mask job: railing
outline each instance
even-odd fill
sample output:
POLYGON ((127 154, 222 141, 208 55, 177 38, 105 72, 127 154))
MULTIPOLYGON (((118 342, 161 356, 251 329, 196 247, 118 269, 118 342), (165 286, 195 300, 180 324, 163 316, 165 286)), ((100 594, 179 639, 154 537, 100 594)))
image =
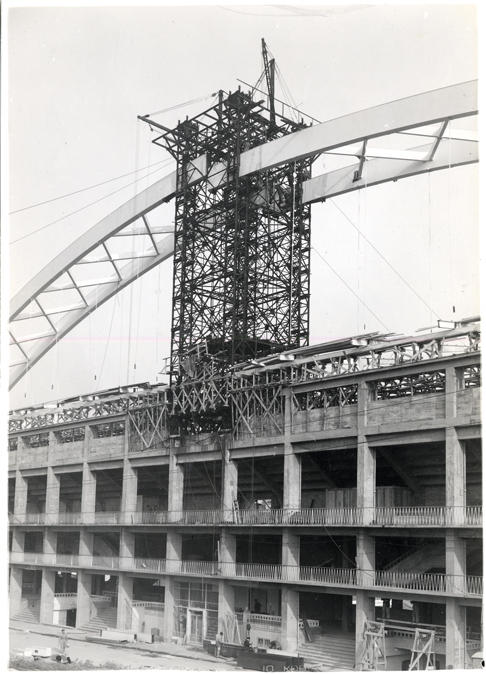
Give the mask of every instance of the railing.
POLYGON ((20 516, 25 524, 46 524, 46 513, 26 513, 20 516))
MULTIPOLYGON (((318 567, 300 567, 300 580, 306 582, 339 585, 356 585, 357 580, 356 569, 352 568, 340 568, 318 567)), ((291 569, 293 567, 287 567, 287 569, 291 569)))
POLYGON ((375 586, 402 589, 436 592, 441 592, 451 591, 448 575, 442 574, 431 574, 405 573, 386 571, 369 571, 370 575, 374 578, 374 583, 372 582, 375 586))
POLYGON ((141 570, 154 571, 160 573, 165 573, 166 569, 166 559, 140 558, 134 558, 134 565, 137 570, 141 570))
POLYGON ((63 513, 58 513, 57 518, 57 524, 61 525, 64 524, 83 524, 83 513, 79 512, 65 512, 63 513))
POLYGON ((271 564, 264 564, 242 563, 231 564, 223 563, 222 568, 223 574, 227 575, 232 575, 232 569, 237 577, 266 579, 271 580, 281 580, 283 567, 281 565, 271 564), (226 574, 225 573, 225 566, 230 566, 233 568, 228 568, 226 574))
POLYGON ((466 506, 466 525, 482 525, 483 521, 482 514, 482 506, 466 506))
POLYGON ((157 610, 164 611, 165 607, 165 604, 161 602, 150 601, 138 600, 133 600, 132 603, 132 607, 141 607, 157 609, 157 610))
POLYGON ((122 513, 118 511, 108 512, 103 511, 99 512, 94 512, 94 524, 119 524, 121 520, 122 513))
MULTIPOLYGON (((277 616, 264 614, 258 614, 252 613, 250 616, 250 624, 261 627, 266 627, 269 629, 280 629, 282 624, 282 620, 281 616, 277 616)), ((236 613, 238 623, 243 624, 243 613, 236 613)))
POLYGON ((77 593, 56 593, 55 592, 54 597, 58 598, 65 597, 77 597, 77 593))
POLYGON ((218 563, 213 561, 203 561, 187 560, 183 560, 179 562, 180 566, 180 573, 184 573, 196 575, 218 575, 218 563))
POLYGON ((483 576, 466 576, 466 592, 469 594, 482 595, 483 591, 483 576))
MULTIPOLYGON (((138 511, 133 514, 133 522, 137 524, 165 524, 169 521, 168 515, 169 515, 168 511, 138 511)), ((130 519, 130 515, 128 512, 127 515, 130 519)))
POLYGON ((18 553, 23 563, 30 564, 42 564, 46 562, 45 556, 43 552, 26 552, 22 553, 18 553), (23 554, 23 559, 22 557, 23 554))
POLYGON ((55 561, 57 565, 64 566, 79 566, 79 554, 56 554, 55 561))
POLYGON ((93 602, 110 602, 112 601, 112 597, 104 594, 105 595, 91 595, 90 598, 93 602))
POLYGON ((287 511, 285 514, 284 523, 300 525, 362 525, 364 509, 352 508, 308 508, 297 511, 287 511))
POLYGON ((119 569, 119 557, 103 556, 97 556, 93 555, 92 560, 92 567, 98 567, 112 569, 119 569))

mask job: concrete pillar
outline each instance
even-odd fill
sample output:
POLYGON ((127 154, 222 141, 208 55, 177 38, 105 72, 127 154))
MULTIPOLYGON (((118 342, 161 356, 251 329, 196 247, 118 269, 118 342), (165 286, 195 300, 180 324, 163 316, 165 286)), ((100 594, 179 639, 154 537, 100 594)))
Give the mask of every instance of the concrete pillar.
POLYGON ((357 507, 363 510, 363 524, 370 524, 374 517, 376 480, 376 452, 368 446, 366 433, 368 402, 370 397, 369 387, 366 382, 360 382, 358 385, 358 420, 357 424, 358 436, 357 459, 357 507))
MULTIPOLYGON (((46 523, 51 524, 57 524, 59 511, 60 487, 60 477, 54 473, 53 467, 48 466, 47 471, 46 502, 46 523)), ((53 433, 49 435, 54 435, 53 433)))
POLYGON ((237 499, 238 475, 238 467, 236 462, 230 460, 230 452, 224 445, 223 452, 223 473, 222 496, 222 505, 224 512, 224 517, 225 521, 233 521, 233 511, 234 503, 237 499))
POLYGON ((125 457, 123 472, 123 480, 122 497, 121 510, 123 514, 123 520, 125 524, 133 524, 136 517, 134 517, 137 507, 137 497, 138 477, 137 470, 133 468, 129 460, 125 457))
POLYGON ((56 564, 57 542, 57 532, 54 531, 48 528, 44 529, 44 535, 43 546, 44 556, 46 557, 47 563, 52 564, 56 564))
POLYGON ((282 587, 282 610, 282 649, 289 651, 297 651, 299 643, 299 592, 287 587, 282 587))
POLYGON ((120 568, 125 569, 134 569, 135 543, 135 534, 123 529, 120 536, 120 568))
POLYGON ((82 489, 81 510, 84 524, 94 523, 94 518, 96 498, 96 477, 95 473, 91 471, 87 462, 83 462, 83 478, 82 489))
POLYGON ((225 529, 222 529, 220 533, 219 546, 219 561, 221 570, 224 576, 235 577, 236 575, 236 537, 225 529))
POLYGON ((225 619, 228 614, 235 614, 235 590, 234 586, 230 585, 229 581, 221 579, 219 582, 218 605, 218 632, 223 631, 226 639, 233 640, 233 634, 226 634, 225 629, 225 619))
POLYGON ((375 559, 375 542, 374 537, 369 534, 366 530, 362 529, 358 532, 357 541, 357 583, 359 587, 374 586, 375 559))
POLYGON ((13 562, 22 562, 24 554, 25 532, 21 531, 16 528, 13 528, 12 543, 12 552, 11 556, 13 562))
POLYGON ((461 606, 458 599, 451 597, 446 597, 446 669, 466 669, 466 610, 465 606, 461 606))
POLYGON ((49 624, 53 624, 54 597, 55 587, 56 571, 44 568, 42 572, 41 598, 40 607, 40 623, 49 624))
POLYGON ((86 566, 91 567, 92 563, 93 549, 94 534, 86 529, 81 529, 80 533, 79 550, 79 558, 80 566, 86 566))
POLYGON ((449 528, 446 532, 446 549, 445 553, 446 573, 451 587, 449 589, 455 594, 464 594, 466 587, 466 539, 461 537, 459 531, 449 528))
MULTIPOLYGON (((357 590, 356 595, 356 619, 355 623, 356 625, 355 629, 356 641, 356 657, 359 657, 363 644, 365 622, 368 620, 374 620, 375 616, 374 607, 374 597, 367 596, 362 590, 357 590)), ((357 667, 358 669, 358 663, 356 663, 357 667)))
POLYGON ((177 521, 180 517, 180 513, 182 513, 183 507, 184 479, 184 465, 177 463, 177 456, 173 447, 170 448, 169 463, 169 478, 168 499, 169 521, 177 521))
POLYGON ((21 519, 16 521, 22 521, 26 513, 28 489, 28 479, 23 476, 20 470, 16 470, 14 506, 14 515, 21 519))
POLYGON ((180 571, 180 562, 182 559, 182 534, 170 530, 167 532, 166 555, 166 567, 167 573, 176 573, 180 571))
MULTIPOLYGON (((341 595, 341 618, 342 630, 345 632, 350 632, 353 623, 352 616, 352 595, 341 595)), ((350 568, 352 565, 352 560, 350 556, 350 542, 348 538, 345 538, 342 542, 341 546, 342 554, 342 560, 341 564, 342 568, 350 568)))
POLYGON ((300 536, 299 536, 288 530, 284 530, 282 536, 282 578, 292 581, 298 581, 300 577, 300 536))
POLYGON ((133 577, 129 576, 125 573, 120 573, 118 577, 117 614, 117 629, 126 630, 130 630, 134 629, 132 611, 133 585, 133 577))
POLYGON ((174 632, 174 585, 175 583, 173 578, 167 576, 166 580, 164 606, 164 619, 163 638, 165 643, 170 643, 174 632))
POLYGON ((284 510, 299 510, 301 506, 301 460, 300 456, 295 455, 291 441, 292 423, 292 405, 291 392, 286 390, 285 397, 285 409, 284 413, 285 427, 284 454, 283 505, 282 506, 284 510))
POLYGON ((91 617, 91 580, 92 576, 85 570, 78 570, 77 597, 76 627, 79 628, 88 623, 91 617))
POLYGON ((9 614, 11 618, 15 617, 21 610, 22 591, 23 569, 17 566, 11 566, 9 597, 9 614))
POLYGON ((446 464, 445 468, 446 474, 446 506, 451 509, 452 517, 453 524, 463 524, 465 520, 466 492, 466 468, 465 447, 464 442, 460 441, 457 436, 457 430, 451 427, 446 429, 446 439, 445 458, 446 464))

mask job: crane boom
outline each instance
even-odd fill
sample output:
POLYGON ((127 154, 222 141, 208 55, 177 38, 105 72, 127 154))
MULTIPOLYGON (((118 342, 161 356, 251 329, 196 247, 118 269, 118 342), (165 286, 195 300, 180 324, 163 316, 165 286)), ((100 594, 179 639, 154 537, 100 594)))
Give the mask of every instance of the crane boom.
POLYGON ((262 53, 264 64, 264 68, 268 92, 269 99, 270 119, 273 124, 275 121, 275 60, 273 57, 269 62, 267 47, 264 38, 262 38, 262 53))

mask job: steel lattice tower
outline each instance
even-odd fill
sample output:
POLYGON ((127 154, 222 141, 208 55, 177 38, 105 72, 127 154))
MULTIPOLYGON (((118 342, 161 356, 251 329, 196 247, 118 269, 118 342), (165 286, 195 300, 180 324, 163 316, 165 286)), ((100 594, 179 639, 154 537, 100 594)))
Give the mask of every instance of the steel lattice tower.
POLYGON ((301 203, 302 181, 310 175, 311 158, 244 177, 239 176, 240 155, 248 149, 303 128, 304 124, 291 121, 270 111, 250 95, 239 91, 228 95, 220 91, 218 103, 194 118, 187 119, 153 141, 169 151, 177 161, 178 183, 175 213, 175 238, 171 360, 171 383, 177 383, 200 376, 198 361, 201 354, 212 355, 221 373, 235 363, 285 349, 307 345, 309 334, 310 207, 301 203), (190 162, 203 155, 207 158, 207 178, 189 185, 187 179, 190 162))

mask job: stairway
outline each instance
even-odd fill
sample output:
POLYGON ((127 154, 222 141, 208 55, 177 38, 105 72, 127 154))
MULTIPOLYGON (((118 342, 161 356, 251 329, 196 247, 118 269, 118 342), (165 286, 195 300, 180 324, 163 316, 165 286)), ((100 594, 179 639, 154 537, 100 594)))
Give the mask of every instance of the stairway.
POLYGON ((349 636, 338 634, 323 635, 313 634, 313 641, 300 644, 299 653, 304 659, 304 663, 306 667, 315 667, 322 670, 339 671, 353 670, 355 663, 355 641, 354 636, 349 636))
POLYGON ((109 606, 109 607, 98 609, 97 615, 91 618, 88 623, 84 624, 82 629, 87 631, 98 632, 103 629, 111 629, 116 630, 117 626, 117 611, 116 607, 109 606))
POLYGON ((17 620, 30 623, 40 623, 40 602, 38 601, 33 602, 31 601, 23 600, 21 609, 18 614, 15 615, 14 619, 17 620))
POLYGON ((394 572, 399 572, 403 573, 410 572, 419 574, 426 573, 430 569, 436 567, 440 568, 445 566, 445 553, 443 545, 435 543, 429 543, 418 549, 402 556, 386 565, 383 570, 394 572))

